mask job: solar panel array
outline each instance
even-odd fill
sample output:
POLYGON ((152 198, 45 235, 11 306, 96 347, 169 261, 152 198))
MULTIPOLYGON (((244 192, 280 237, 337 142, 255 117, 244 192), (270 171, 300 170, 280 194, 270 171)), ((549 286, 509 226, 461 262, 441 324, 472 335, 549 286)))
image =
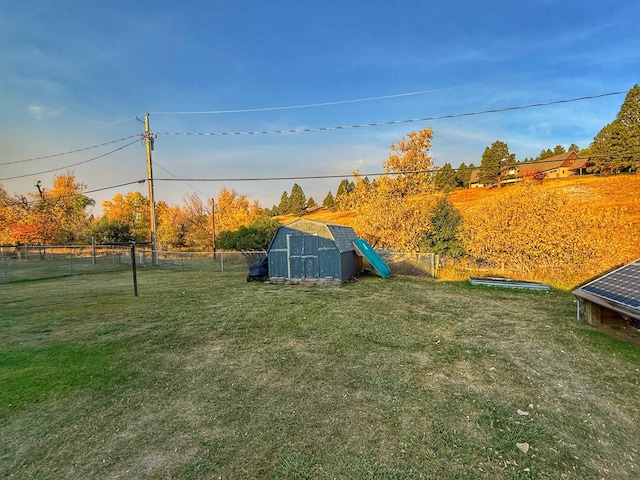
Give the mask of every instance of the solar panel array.
POLYGON ((640 260, 637 260, 586 284, 578 289, 627 307, 640 310, 640 260))

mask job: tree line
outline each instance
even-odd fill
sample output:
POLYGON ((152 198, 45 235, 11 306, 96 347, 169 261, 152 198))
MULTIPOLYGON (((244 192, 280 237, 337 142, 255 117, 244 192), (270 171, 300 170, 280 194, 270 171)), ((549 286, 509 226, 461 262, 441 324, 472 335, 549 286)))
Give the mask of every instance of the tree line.
MULTIPOLYGON (((354 227, 357 233, 377 247, 406 252, 434 252, 455 257, 464 255, 502 263, 530 264, 535 258, 547 262, 559 261, 558 246, 553 239, 561 239, 575 251, 585 245, 570 232, 599 232, 603 228, 618 228, 616 216, 593 223, 596 213, 589 210, 588 205, 560 210, 570 200, 556 196, 542 195, 525 182, 517 194, 494 197, 464 218, 447 199, 446 194, 454 189, 468 187, 473 164, 455 169, 449 164, 436 168, 429 154, 433 132, 430 127, 410 134, 391 146, 388 158, 383 164, 384 174, 372 180, 355 172, 352 179, 342 179, 334 195, 330 190, 321 204, 328 209, 355 212, 354 227), (527 237, 525 233, 535 231, 534 227, 523 227, 525 220, 531 225, 545 221, 543 230, 549 237, 527 237), (568 229, 566 224, 581 228, 568 229)), ((104 214, 96 219, 86 210, 96 203, 81 192, 87 188, 70 173, 55 177, 51 188, 45 188, 38 183, 36 193, 11 195, 0 187, 0 245, 87 243, 92 238, 98 243, 145 242, 150 238, 150 216, 148 199, 139 192, 119 193, 102 204, 104 214)), ((204 201, 194 193, 186 197, 183 205, 169 205, 161 201, 156 204, 157 240, 160 249, 208 249, 214 246, 231 249, 265 248, 278 225, 275 215, 302 215, 318 206, 313 198, 307 198, 297 182, 289 192, 284 192, 278 205, 266 209, 233 190, 223 188, 214 201, 204 201)), ((537 160, 573 150, 590 159, 588 167, 592 172, 605 173, 638 171, 640 162, 640 88, 636 85, 628 93, 615 120, 601 129, 589 147, 581 150, 574 143, 566 150, 561 146, 542 150, 537 160)), ((498 140, 486 148, 481 159, 479 181, 490 185, 502 174, 504 166, 518 162, 506 143, 498 140)))

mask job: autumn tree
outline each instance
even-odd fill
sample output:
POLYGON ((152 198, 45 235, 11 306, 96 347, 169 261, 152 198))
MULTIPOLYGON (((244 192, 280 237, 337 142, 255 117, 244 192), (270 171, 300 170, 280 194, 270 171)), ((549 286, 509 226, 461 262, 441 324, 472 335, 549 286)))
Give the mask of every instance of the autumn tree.
POLYGON ((257 219, 262 209, 257 201, 249 201, 246 195, 240 195, 234 190, 229 190, 224 186, 220 191, 215 201, 215 223, 217 232, 221 232, 227 230, 234 230, 243 225, 247 226, 257 219))
POLYGON ((486 185, 490 185, 497 184, 500 188, 505 166, 515 163, 515 154, 509 153, 508 145, 504 142, 497 140, 491 146, 486 148, 482 156, 480 171, 478 177, 479 183, 486 185))
MULTIPOLYGON (((188 227, 190 226, 189 209, 182 206, 176 205, 171 206, 160 200, 156 206, 157 228, 156 237, 159 250, 166 250, 188 246, 188 227)), ((206 243, 211 244, 209 232, 211 228, 205 227, 206 243)))
POLYGON ((55 176, 52 188, 44 191, 43 200, 43 210, 47 210, 56 226, 56 243, 70 243, 87 240, 87 233, 89 226, 89 218, 86 209, 90 206, 94 206, 96 201, 80 193, 87 188, 85 184, 77 181, 72 173, 55 176))
POLYGON ((614 173, 632 171, 637 171, 640 167, 640 86, 635 85, 628 93, 614 121, 608 124, 599 131, 589 148, 590 164, 589 171, 607 173, 614 173))
POLYGON ((0 193, 0 215, 3 221, 0 226, 3 243, 32 244, 71 243, 86 240, 89 223, 86 208, 94 204, 93 200, 81 193, 87 186, 77 181, 72 173, 55 176, 52 188, 43 188, 37 183, 38 193, 31 193, 28 197, 23 195, 10 196, 2 189, 0 193))
POLYGON ((150 240, 150 222, 149 203, 146 197, 138 192, 129 192, 124 195, 120 193, 115 194, 112 200, 105 200, 102 204, 104 216, 111 220, 118 220, 125 223, 129 226, 133 240, 137 242, 144 242, 150 240))
POLYGON ((428 221, 429 215, 435 203, 434 195, 411 195, 403 197, 397 194, 398 186, 395 179, 385 175, 373 180, 370 186, 365 186, 361 179, 356 176, 355 188, 350 194, 354 205, 353 210, 356 214, 353 222, 353 226, 358 235, 366 239, 375 247, 407 252, 416 252, 421 250, 423 243, 423 238, 430 228, 428 221))
POLYGON ((429 153, 433 132, 430 127, 417 132, 413 131, 403 138, 396 144, 391 144, 391 153, 388 159, 383 165, 387 174, 395 176, 394 186, 398 195, 405 196, 425 192, 432 185, 432 171, 434 167, 432 159, 429 153))
MULTIPOLYGON (((213 227, 211 213, 212 204, 208 201, 203 201, 195 192, 188 195, 184 198, 184 204, 181 211, 174 211, 173 216, 173 233, 174 239, 179 240, 179 245, 188 247, 211 248, 213 240, 213 227)), ((231 199, 235 198, 235 192, 229 192, 223 188, 215 206, 216 210, 220 205, 221 211, 215 213, 216 221, 216 229, 220 231, 233 220, 223 220, 229 213, 229 208, 227 202, 231 199), (220 225, 217 224, 220 220, 220 225)))

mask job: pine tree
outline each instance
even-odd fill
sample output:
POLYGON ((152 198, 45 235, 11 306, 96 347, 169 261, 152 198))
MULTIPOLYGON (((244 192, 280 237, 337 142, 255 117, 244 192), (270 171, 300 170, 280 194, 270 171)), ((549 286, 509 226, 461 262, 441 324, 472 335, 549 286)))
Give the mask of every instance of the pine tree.
POLYGON ((462 188, 468 187, 468 185, 471 173, 471 170, 463 161, 455 172, 455 178, 457 187, 464 187, 462 188))
POLYGON ((431 216, 430 221, 432 228, 429 233, 425 236, 425 245, 428 251, 438 254, 453 257, 459 257, 465 254, 465 250, 463 244, 460 238, 459 231, 462 221, 462 216, 450 200, 446 198, 441 198, 436 205, 431 216))
POLYGON ((281 194, 281 199, 277 209, 279 215, 284 215, 290 213, 290 206, 289 197, 287 191, 284 191, 282 195, 281 194))
POLYGON ((640 167, 640 86, 635 85, 628 93, 614 121, 605 126, 596 136, 590 147, 590 171, 606 173, 611 173, 631 171, 637 171, 640 167))
POLYGON ((327 195, 323 201, 323 206, 331 210, 335 210, 335 199, 331 191, 329 191, 327 195))
POLYGON ((301 187, 296 183, 292 187, 290 198, 289 196, 289 213, 293 214, 298 216, 303 214, 306 208, 306 203, 307 203, 305 195, 301 187))
POLYGON ((515 162, 515 154, 509 153, 508 145, 504 142, 498 140, 489 147, 486 148, 482 156, 481 169, 478 177, 479 183, 486 185, 491 185, 497 183, 500 189, 503 170, 504 166, 511 164, 515 162))
POLYGON ((445 165, 439 169, 435 176, 434 181, 436 187, 445 192, 449 192, 456 188, 457 184, 456 177, 456 173, 453 169, 450 163, 445 163, 445 165))

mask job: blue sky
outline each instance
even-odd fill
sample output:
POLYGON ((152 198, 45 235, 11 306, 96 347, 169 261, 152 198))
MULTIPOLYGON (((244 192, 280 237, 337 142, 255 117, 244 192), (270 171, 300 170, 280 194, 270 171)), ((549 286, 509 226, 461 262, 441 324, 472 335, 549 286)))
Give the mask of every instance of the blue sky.
MULTIPOLYGON (((637 32, 640 3, 631 1, 410 1, 249 1, 235 0, 130 2, 0 0, 0 165, 0 184, 11 193, 34 192, 36 180, 50 186, 54 176, 71 170, 90 191, 146 178, 145 152, 141 142, 75 167, 63 168, 112 151, 130 140, 78 153, 25 162, 8 163, 70 151, 141 133, 144 125, 136 119, 149 111, 151 130, 158 133, 153 157, 155 178, 229 178, 282 177, 380 172, 392 144, 413 130, 431 126, 434 131, 432 154, 436 164, 480 163, 483 150, 496 140, 505 141, 520 160, 557 145, 587 147, 601 127, 613 120, 623 100, 622 95, 511 112, 365 128, 292 134, 213 136, 164 135, 168 132, 194 133, 284 130, 382 122, 466 113, 629 90, 640 78, 640 36, 637 32), (179 112, 255 110, 259 111, 208 114, 179 112), (276 107, 328 104, 313 107, 270 109, 276 107)), ((223 185, 271 207, 295 180, 263 182, 155 182, 156 199, 177 204, 194 191, 202 197, 215 197, 223 185)), ((340 179, 296 181, 320 204, 329 190, 335 191, 340 179)), ((137 184, 89 194, 99 204, 119 192, 138 190, 146 194, 146 186, 137 184)))

